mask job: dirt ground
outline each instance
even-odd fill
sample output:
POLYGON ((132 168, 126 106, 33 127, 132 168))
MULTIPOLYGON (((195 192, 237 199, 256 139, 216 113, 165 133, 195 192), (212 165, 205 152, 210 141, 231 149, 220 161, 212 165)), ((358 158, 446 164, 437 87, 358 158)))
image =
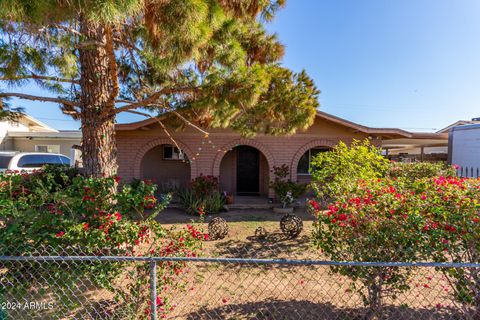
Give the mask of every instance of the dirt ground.
MULTIPOLYGON (((168 294, 174 309, 168 313, 167 318, 178 319, 362 319, 366 313, 361 296, 351 288, 355 284, 347 278, 332 273, 329 266, 314 266, 264 265, 252 264, 190 263, 183 277, 185 288, 168 294)), ((279 224, 282 215, 269 210, 235 210, 208 217, 200 227, 206 231, 208 222, 216 216, 226 219, 229 227, 229 233, 226 239, 206 242, 204 256, 217 257, 276 259, 326 259, 312 245, 311 236, 313 217, 300 208, 295 213, 303 219, 303 230, 299 237, 288 240, 281 232, 279 224), (264 227, 268 234, 263 238, 255 237, 255 230, 260 227, 264 227)), ((415 269, 411 276, 411 290, 393 299, 387 298, 383 309, 377 312, 376 319, 462 319, 455 312, 455 305, 445 289, 449 285, 441 274, 432 269, 415 269)), ((187 223, 193 218, 176 209, 169 209, 159 215, 158 221, 166 225, 178 225, 187 223)))
MULTIPOLYGON (((271 210, 236 210, 207 216, 204 222, 197 225, 206 232, 208 231, 208 224, 213 218, 218 217, 224 218, 228 222, 229 231, 228 236, 222 240, 210 241, 206 241, 204 256, 225 257, 260 258, 285 258, 288 256, 291 258, 305 258, 307 253, 310 255, 315 250, 311 246, 310 235, 312 231, 313 217, 303 209, 297 208, 293 214, 300 216, 303 221, 303 229, 301 234, 295 239, 288 239, 282 233, 280 227, 280 221, 283 215, 275 213, 271 210), (255 237, 255 232, 258 227, 264 228, 267 232, 265 238, 259 238, 255 237)), ((159 214, 157 218, 159 222, 166 226, 174 225, 181 226, 191 221, 195 217, 187 215, 180 209, 169 209, 159 214)))

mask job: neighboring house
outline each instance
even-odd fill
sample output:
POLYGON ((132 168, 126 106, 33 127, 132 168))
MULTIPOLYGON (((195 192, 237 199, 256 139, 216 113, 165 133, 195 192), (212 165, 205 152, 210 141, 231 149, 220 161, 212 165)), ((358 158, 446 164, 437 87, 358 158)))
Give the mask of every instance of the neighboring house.
POLYGON ((188 125, 180 132, 168 127, 168 118, 163 121, 174 138, 178 149, 155 118, 128 124, 120 124, 116 125, 118 149, 119 175, 128 181, 134 178, 143 179, 155 179, 159 184, 160 189, 185 188, 191 179, 200 175, 212 175, 219 178, 220 188, 233 194, 256 194, 274 196, 268 185, 274 167, 285 164, 290 168, 292 180, 302 182, 310 181, 309 169, 312 156, 330 149, 342 140, 348 144, 354 139, 370 138, 373 144, 378 146, 387 145, 392 141, 406 144, 414 142, 418 144, 448 143, 448 135, 444 133, 414 133, 399 129, 387 128, 371 128, 351 122, 323 112, 318 112, 314 124, 308 129, 289 136, 272 136, 260 135, 251 139, 242 137, 236 132, 230 129, 210 129, 208 137, 188 125))
POLYGON ((454 122, 456 123, 451 124, 444 128, 436 132, 441 133, 447 133, 449 132, 451 128, 465 125, 478 124, 480 124, 480 117, 476 117, 478 118, 474 118, 471 120, 461 120, 454 122))
POLYGON ((456 165, 458 167, 457 171, 460 176, 465 177, 480 177, 480 123, 478 124, 467 124, 451 127, 449 133, 449 163, 456 165))
POLYGON ((474 118, 471 120, 460 120, 453 123, 444 128, 440 129, 436 133, 440 134, 441 138, 429 139, 394 139, 384 143, 383 148, 387 150, 390 159, 407 162, 410 161, 447 161, 448 155, 449 154, 448 141, 444 135, 448 134, 448 133, 451 128, 465 125, 480 124, 480 118, 474 118))
POLYGON ((8 121, 0 121, 0 151, 38 152, 60 153, 70 157, 76 153, 75 157, 78 158, 78 153, 72 148, 76 145, 80 145, 81 139, 81 131, 60 131, 52 128, 38 120, 28 115, 22 115, 16 122, 8 121))

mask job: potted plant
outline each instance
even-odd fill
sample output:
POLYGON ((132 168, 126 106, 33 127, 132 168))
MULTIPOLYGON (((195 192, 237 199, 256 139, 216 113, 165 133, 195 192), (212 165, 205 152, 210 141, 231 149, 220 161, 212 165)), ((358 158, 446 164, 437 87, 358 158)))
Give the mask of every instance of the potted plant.
POLYGON ((270 187, 275 191, 276 200, 280 202, 282 206, 273 208, 274 212, 284 214, 288 213, 292 213, 294 209, 293 206, 296 200, 306 192, 307 185, 294 182, 288 179, 289 173, 289 169, 287 165, 283 164, 282 166, 278 167, 274 167, 274 181, 270 183, 270 187))
POLYGON ((224 190, 223 195, 225 199, 225 203, 228 205, 233 204, 234 202, 234 196, 226 191, 225 192, 224 190))
POLYGON ((282 205, 282 207, 275 207, 273 208, 274 212, 283 214, 292 213, 294 209, 291 205, 293 204, 295 200, 292 195, 292 193, 291 191, 287 191, 287 192, 283 197, 279 199, 282 205))

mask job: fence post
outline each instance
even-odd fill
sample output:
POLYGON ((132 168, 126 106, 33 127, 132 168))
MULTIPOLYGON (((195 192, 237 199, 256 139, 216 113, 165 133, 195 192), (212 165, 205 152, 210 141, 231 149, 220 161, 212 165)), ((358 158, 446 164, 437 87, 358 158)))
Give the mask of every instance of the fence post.
POLYGON ((157 291, 156 287, 157 281, 157 265, 155 261, 151 261, 150 264, 150 304, 151 320, 157 320, 157 291))

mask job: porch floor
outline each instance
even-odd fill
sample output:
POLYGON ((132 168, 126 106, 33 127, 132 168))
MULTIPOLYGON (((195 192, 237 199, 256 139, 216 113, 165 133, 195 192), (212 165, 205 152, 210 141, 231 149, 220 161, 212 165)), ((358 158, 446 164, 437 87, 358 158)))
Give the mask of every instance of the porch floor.
MULTIPOLYGON (((225 208, 228 210, 256 209, 270 209, 274 207, 278 207, 281 205, 276 202, 272 202, 267 196, 263 195, 254 196, 250 195, 249 196, 243 195, 234 195, 234 204, 225 205, 225 208)), ((306 197, 301 197, 297 202, 294 207, 304 208, 306 204, 306 197)), ((182 208, 181 204, 174 200, 170 203, 169 208, 182 208)))
POLYGON ((234 204, 225 205, 229 210, 238 209, 271 209, 274 205, 268 198, 267 196, 261 196, 263 195, 255 196, 250 196, 234 195, 234 204))

